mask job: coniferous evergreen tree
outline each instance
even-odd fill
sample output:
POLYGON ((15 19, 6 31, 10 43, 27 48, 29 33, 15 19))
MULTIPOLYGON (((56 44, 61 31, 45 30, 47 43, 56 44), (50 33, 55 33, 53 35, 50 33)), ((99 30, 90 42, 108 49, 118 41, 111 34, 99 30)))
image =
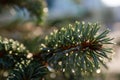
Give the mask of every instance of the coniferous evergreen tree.
POLYGON ((104 47, 104 45, 108 44, 112 44, 111 40, 113 40, 111 38, 107 37, 107 35, 109 32, 109 30, 106 30, 101 33, 98 33, 100 28, 98 24, 85 23, 81 23, 77 22, 73 25, 69 25, 58 30, 56 30, 49 35, 44 38, 46 39, 43 39, 43 43, 40 44, 39 52, 35 53, 34 54, 29 52, 24 46, 16 41, 9 39, 0 38, 0 62, 3 67, 3 68, 7 69, 8 67, 10 69, 9 73, 8 80, 40 80, 45 74, 49 73, 48 70, 49 68, 47 67, 50 67, 54 69, 54 71, 59 71, 65 73, 72 74, 75 79, 76 80, 82 80, 83 77, 83 80, 85 76, 96 72, 97 69, 100 69, 101 64, 106 68, 107 68, 106 63, 105 65, 104 58, 105 58, 109 60, 112 59, 108 56, 111 55, 108 53, 112 53, 112 49, 107 47, 104 47))
MULTIPOLYGON (((42 39, 42 41, 39 45, 38 50, 34 52, 31 52, 21 43, 12 39, 9 39, 1 37, 0 38, 0 79, 5 80, 43 80, 45 79, 45 75, 50 73, 53 72, 58 72, 62 73, 66 78, 66 74, 69 75, 70 79, 68 80, 86 80, 86 76, 88 76, 96 73, 96 70, 100 70, 103 65, 106 69, 107 67, 105 60, 111 60, 110 53, 112 53, 112 49, 103 45, 106 45, 113 44, 111 41, 113 40, 107 36, 110 30, 106 30, 102 32, 98 31, 100 30, 100 25, 96 23, 91 23, 77 22, 73 24, 70 24, 67 26, 57 30, 54 30, 50 35, 46 35, 46 37, 42 39), (5 70, 7 75, 4 74, 6 73, 2 70, 5 70)), ((11 7, 17 6, 21 8, 24 7, 28 9, 31 13, 31 15, 35 15, 39 20, 41 20, 42 12, 42 6, 40 0, 0 0, 0 7, 7 6, 13 6, 11 7)))

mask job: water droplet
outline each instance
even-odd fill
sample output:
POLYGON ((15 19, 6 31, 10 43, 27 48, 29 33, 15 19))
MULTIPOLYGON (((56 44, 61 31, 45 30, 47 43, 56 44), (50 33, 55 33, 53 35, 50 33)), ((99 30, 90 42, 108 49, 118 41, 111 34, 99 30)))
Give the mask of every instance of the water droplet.
POLYGON ((100 69, 97 69, 96 72, 97 73, 99 74, 101 71, 100 69))
POLYGON ((75 73, 75 71, 76 70, 72 69, 72 73, 75 73))
POLYGON ((66 56, 68 56, 68 53, 66 53, 66 56))
POLYGON ((58 64, 61 65, 62 65, 62 61, 59 61, 58 64))
POLYGON ((33 57, 33 54, 31 53, 30 52, 27 56, 28 59, 33 57))
POLYGON ((63 69, 63 72, 65 72, 65 69, 63 69))
POLYGON ((56 71, 48 65, 47 67, 49 71, 54 72, 56 71))
POLYGON ((47 52, 50 52, 50 50, 47 50, 47 52))

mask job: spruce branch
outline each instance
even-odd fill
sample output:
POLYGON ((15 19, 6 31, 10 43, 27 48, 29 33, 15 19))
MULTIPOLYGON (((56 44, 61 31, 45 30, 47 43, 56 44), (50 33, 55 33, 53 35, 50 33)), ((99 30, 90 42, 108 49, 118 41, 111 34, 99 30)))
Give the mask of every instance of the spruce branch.
POLYGON ((19 42, 12 39, 9 39, 0 37, 0 68, 1 70, 4 69, 6 70, 7 69, 8 74, 9 74, 7 78, 7 80, 42 80, 43 76, 48 73, 48 70, 46 66, 41 63, 37 61, 33 60, 32 55, 33 54, 29 52, 23 44, 19 43, 19 42))
POLYGON ((29 52, 24 45, 18 42, 19 41, 14 41, 13 39, 9 39, 0 37, 0 66, 1 70, 2 68, 6 69, 14 67, 16 63, 18 63, 25 59, 27 55, 29 52))
POLYGON ((48 68, 47 70, 46 66, 40 64, 40 63, 33 61, 29 61, 31 62, 27 61, 27 63, 19 64, 15 69, 11 71, 7 79, 8 80, 43 80, 41 79, 45 76, 44 75, 48 73, 48 68))
POLYGON ((45 59, 48 64, 56 70, 59 70, 63 72, 67 72, 72 73, 76 75, 88 73, 91 73, 97 70, 98 69, 100 69, 100 64, 107 68, 107 67, 104 60, 105 58, 109 60, 112 59, 108 56, 111 55, 107 53, 112 53, 112 49, 110 48, 105 48, 104 45, 108 44, 112 44, 111 40, 113 40, 106 35, 109 33, 109 30, 106 30, 101 33, 99 33, 100 27, 101 26, 96 23, 86 23, 86 25, 83 21, 82 23, 77 22, 73 25, 70 24, 69 26, 63 27, 59 30, 56 30, 49 35, 45 37, 45 41, 40 46, 40 50, 39 54, 35 54, 45 59))

